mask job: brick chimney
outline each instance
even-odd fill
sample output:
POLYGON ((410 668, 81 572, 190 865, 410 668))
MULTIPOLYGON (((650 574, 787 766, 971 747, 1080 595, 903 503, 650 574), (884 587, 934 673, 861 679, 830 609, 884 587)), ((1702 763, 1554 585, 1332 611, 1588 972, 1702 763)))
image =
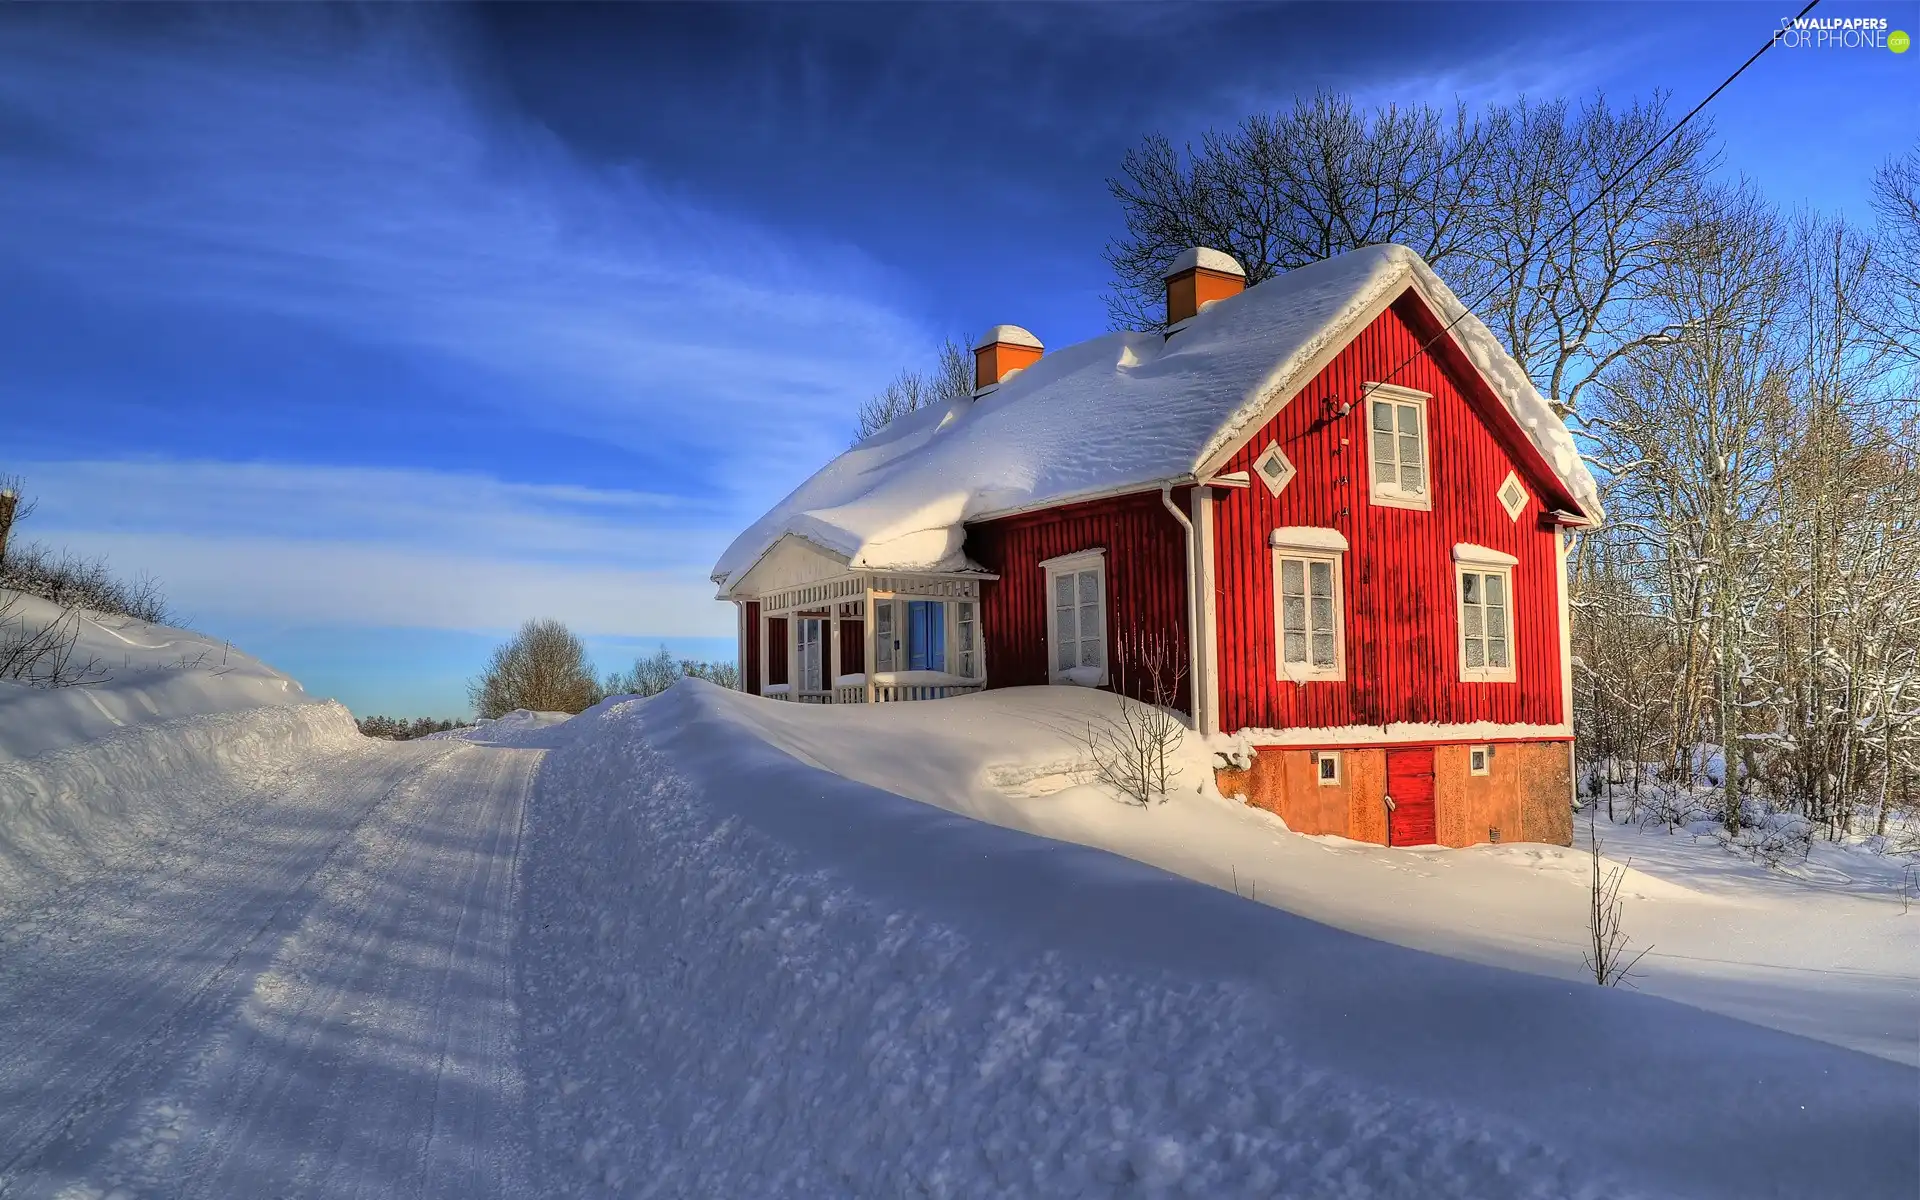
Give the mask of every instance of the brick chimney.
POLYGON ((1183 252, 1170 266, 1165 274, 1167 309, 1167 324, 1171 326, 1194 316, 1214 302, 1240 293, 1246 286, 1244 269, 1229 255, 1206 247, 1197 247, 1183 252))
POLYGON ((989 329, 976 343, 973 349, 975 365, 975 395, 1004 381, 1020 370, 1039 360, 1045 351, 1042 343, 1029 331, 1018 326, 1002 324, 989 329))

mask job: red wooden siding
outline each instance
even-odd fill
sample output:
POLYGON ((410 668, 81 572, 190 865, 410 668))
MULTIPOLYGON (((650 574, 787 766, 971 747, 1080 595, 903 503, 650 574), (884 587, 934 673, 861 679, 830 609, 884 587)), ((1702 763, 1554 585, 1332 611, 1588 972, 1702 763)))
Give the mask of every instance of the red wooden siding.
POLYGON ((745 616, 745 636, 742 661, 740 667, 744 690, 749 694, 757 694, 761 691, 760 676, 760 605, 758 601, 747 601, 744 606, 745 616))
POLYGON ((1520 456, 1530 502, 1515 522, 1495 497, 1516 455, 1484 416, 1496 404, 1476 375, 1425 354, 1393 376, 1393 383, 1427 392, 1432 512, 1369 504, 1367 414, 1360 402, 1363 382, 1384 379, 1420 347, 1419 326, 1434 329, 1421 303, 1408 295, 1372 323, 1222 469, 1249 471, 1270 440, 1278 442, 1298 473, 1277 499, 1256 479, 1251 489, 1216 492, 1214 549, 1222 730, 1470 721, 1556 725, 1563 720, 1555 532, 1538 524, 1543 509, 1569 504, 1557 487, 1540 478, 1538 456, 1520 456), (1271 531, 1279 526, 1318 526, 1339 529, 1351 547, 1342 558, 1347 680, 1298 684, 1277 680, 1271 531), (1500 683, 1459 681, 1454 544, 1464 542, 1512 553, 1515 682, 1500 683), (1336 412, 1343 401, 1355 404, 1345 418, 1336 412))
POLYGON ((788 684, 788 617, 769 618, 767 623, 768 659, 768 685, 788 684))
MULTIPOLYGON (((1114 632, 1163 633, 1178 642, 1174 652, 1184 664, 1187 644, 1186 551, 1185 532, 1163 505, 1158 490, 1083 503, 968 525, 966 553, 1001 578, 984 583, 981 607, 982 637, 989 688, 1049 683, 1049 607, 1042 561, 1093 548, 1106 549, 1107 657, 1111 677, 1116 664, 1114 632)), ((1188 712, 1188 681, 1183 679, 1174 705, 1188 712)), ((1127 690, 1138 697, 1144 694, 1142 682, 1129 678, 1127 690)), ((1173 500, 1185 510, 1188 489, 1175 489, 1173 500)))
POLYGON ((859 674, 865 670, 864 622, 859 620, 841 620, 839 626, 840 649, 839 674, 859 674))

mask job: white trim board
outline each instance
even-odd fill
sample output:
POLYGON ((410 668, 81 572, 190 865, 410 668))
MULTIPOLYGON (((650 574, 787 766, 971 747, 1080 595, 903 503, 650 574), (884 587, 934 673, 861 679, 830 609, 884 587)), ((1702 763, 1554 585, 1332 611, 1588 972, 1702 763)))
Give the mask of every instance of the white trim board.
POLYGON ((1505 741, 1565 741, 1573 735, 1568 725, 1534 725, 1469 722, 1452 724, 1396 723, 1386 725, 1280 729, 1249 727, 1234 731, 1231 735, 1257 747, 1339 747, 1362 748, 1407 744, 1444 743, 1483 743, 1505 741))

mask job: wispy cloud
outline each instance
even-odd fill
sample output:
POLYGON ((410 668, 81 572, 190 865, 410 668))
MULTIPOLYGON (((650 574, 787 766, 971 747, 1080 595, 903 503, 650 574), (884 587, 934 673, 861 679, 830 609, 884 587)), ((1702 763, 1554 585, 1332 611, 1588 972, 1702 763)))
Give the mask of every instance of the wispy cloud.
MULTIPOLYGON (((850 247, 796 244, 749 221, 720 214, 633 169, 586 166, 542 130, 517 118, 463 71, 435 17, 388 9, 349 19, 277 11, 265 18, 229 10, 225 18, 171 23, 168 32, 110 35, 103 22, 24 21, 0 24, 0 255, 117 295, 286 315, 367 341, 481 368, 508 383, 496 393, 517 419, 627 447, 670 444, 715 460, 763 465, 776 447, 825 446, 824 421, 925 348, 926 334, 885 306, 890 282, 850 247)), ((634 120, 673 120, 671 112, 633 113, 634 120)))
POLYGON ((727 535, 694 507, 673 497, 562 486, 510 484, 478 476, 418 472, 204 463, 24 463, 42 514, 20 530, 90 555, 104 553, 122 573, 148 572, 162 580, 174 605, 197 621, 246 620, 487 631, 515 626, 529 616, 558 616, 585 634, 720 636, 732 631, 731 610, 714 602, 705 570, 727 535))

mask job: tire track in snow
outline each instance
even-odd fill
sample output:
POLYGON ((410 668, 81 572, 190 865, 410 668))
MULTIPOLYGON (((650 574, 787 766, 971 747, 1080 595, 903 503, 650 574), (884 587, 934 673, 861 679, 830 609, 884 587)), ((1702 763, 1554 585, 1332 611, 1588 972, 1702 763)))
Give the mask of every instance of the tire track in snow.
POLYGON ((452 751, 451 747, 414 745, 361 756, 330 756, 308 763, 301 779, 283 794, 263 795, 204 830, 194 859, 183 868, 146 870, 104 879, 72 898, 60 930, 40 936, 30 951, 0 965, 0 1007, 10 1014, 0 1038, 0 1198, 30 1193, 55 1180, 52 1164, 83 1156, 99 1130, 124 1112, 126 1097, 178 1068, 181 1055, 236 1002, 316 897, 318 878, 371 818, 452 751))
POLYGON ((521 1192, 525 1159, 511 953, 521 816, 540 751, 483 749, 453 742, 454 753, 439 759, 342 841, 342 851, 314 881, 314 899, 223 1018, 180 1057, 179 1068, 48 1175, 78 1185, 60 1195, 344 1196, 475 1196, 521 1192))

